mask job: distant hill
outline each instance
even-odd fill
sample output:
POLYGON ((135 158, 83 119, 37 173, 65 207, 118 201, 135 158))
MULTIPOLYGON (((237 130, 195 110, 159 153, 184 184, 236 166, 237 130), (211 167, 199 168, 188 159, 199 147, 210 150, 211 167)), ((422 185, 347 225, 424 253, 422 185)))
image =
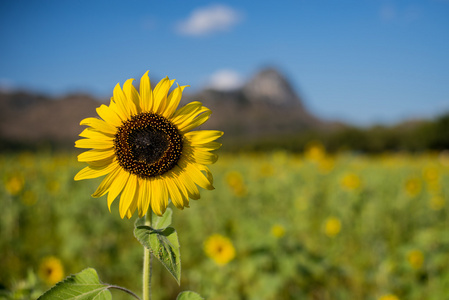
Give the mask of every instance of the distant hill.
MULTIPOLYGON (((393 126, 373 126, 369 128, 361 128, 318 118, 308 111, 302 98, 294 90, 286 77, 275 69, 271 68, 259 72, 239 89, 228 91, 206 89, 194 94, 184 93, 181 105, 191 101, 200 101, 214 112, 211 117, 200 129, 215 129, 224 131, 225 135, 220 139, 224 150, 263 150, 280 148, 300 152, 310 140, 320 140, 329 151, 337 151, 349 149, 365 152, 376 153, 386 151, 420 151, 449 149, 449 113, 442 115, 434 120, 422 120, 406 121, 393 126)), ((96 109, 100 104, 110 102, 106 99, 100 100, 84 94, 74 94, 56 99, 24 91, 20 92, 0 92, 0 150, 38 149, 43 147, 57 149, 72 149, 82 128, 79 124, 81 120, 87 117, 97 117, 96 109)))
MULTIPOLYGON (((240 140, 245 141, 281 135, 289 135, 307 130, 330 130, 341 125, 321 120, 307 111, 301 97, 296 94, 288 80, 276 70, 271 68, 260 71, 241 88, 233 91, 222 91, 207 89, 195 94, 184 94, 182 104, 195 100, 200 101, 213 111, 212 117, 201 129, 219 129, 225 132, 224 140, 240 140)), ((103 102, 85 94, 76 94, 56 99, 27 92, 16 92, 12 93, 0 93, 0 141, 3 148, 47 144, 57 147, 72 147, 82 129, 78 124, 82 119, 87 117, 96 116, 95 108, 103 102)))

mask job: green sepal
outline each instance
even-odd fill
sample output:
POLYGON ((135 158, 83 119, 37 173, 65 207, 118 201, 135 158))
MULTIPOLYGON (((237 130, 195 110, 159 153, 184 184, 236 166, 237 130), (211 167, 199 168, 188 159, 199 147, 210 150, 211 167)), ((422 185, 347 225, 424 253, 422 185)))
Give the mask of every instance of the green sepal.
MULTIPOLYGON (((155 229, 149 226, 143 225, 137 225, 137 221, 136 226, 134 230, 134 234, 138 241, 154 255, 166 268, 174 277, 179 286, 180 284, 181 271, 180 248, 178 237, 175 229, 171 227, 167 227, 163 229, 155 229)), ((166 221, 159 223, 162 224, 166 224, 166 221)))
POLYGON ((113 299, 108 289, 111 285, 104 284, 100 281, 96 271, 92 268, 88 268, 78 273, 70 276, 57 284, 38 298, 38 300, 65 299, 87 300, 91 299, 100 300, 108 300, 113 299))
POLYGON ((177 295, 177 297, 176 300, 203 300, 205 299, 198 294, 194 292, 190 291, 184 291, 177 295))

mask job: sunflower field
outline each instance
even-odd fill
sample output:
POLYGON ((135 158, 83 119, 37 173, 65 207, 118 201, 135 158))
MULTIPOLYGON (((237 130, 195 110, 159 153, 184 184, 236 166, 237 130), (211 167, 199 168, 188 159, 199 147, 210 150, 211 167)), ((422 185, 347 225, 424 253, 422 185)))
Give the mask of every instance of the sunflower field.
MULTIPOLYGON (((449 299, 449 154, 444 152, 414 155, 401 153, 368 156, 352 153, 328 154, 319 143, 312 143, 302 154, 277 151, 266 153, 234 153, 218 152, 220 158, 212 167, 215 191, 201 191, 201 199, 190 203, 190 207, 183 210, 173 208, 173 227, 177 230, 181 247, 182 274, 180 287, 156 260, 153 269, 153 299, 175 299, 179 291, 192 290, 209 299, 391 299, 449 299)), ((97 199, 90 197, 102 180, 74 181, 74 176, 84 165, 76 161, 76 153, 43 152, 26 152, 0 155, 0 205, 4 211, 0 219, 0 299, 35 299, 57 282, 88 267, 95 268, 103 282, 120 285, 136 291, 141 290, 142 248, 133 235, 135 216, 129 220, 120 218, 117 200, 108 212, 106 197, 97 199)), ((113 290, 113 299, 133 299, 129 295, 113 290)))

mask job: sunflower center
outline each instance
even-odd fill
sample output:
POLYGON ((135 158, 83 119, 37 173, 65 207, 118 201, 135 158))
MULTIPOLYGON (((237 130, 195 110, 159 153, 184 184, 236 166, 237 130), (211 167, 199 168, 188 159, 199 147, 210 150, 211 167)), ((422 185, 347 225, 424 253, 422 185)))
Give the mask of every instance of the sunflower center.
POLYGON ((182 137, 177 128, 169 121, 165 118, 155 113, 140 113, 127 120, 118 129, 114 141, 114 149, 120 166, 127 171, 142 178, 148 178, 164 174, 175 166, 181 156, 182 150, 182 137))

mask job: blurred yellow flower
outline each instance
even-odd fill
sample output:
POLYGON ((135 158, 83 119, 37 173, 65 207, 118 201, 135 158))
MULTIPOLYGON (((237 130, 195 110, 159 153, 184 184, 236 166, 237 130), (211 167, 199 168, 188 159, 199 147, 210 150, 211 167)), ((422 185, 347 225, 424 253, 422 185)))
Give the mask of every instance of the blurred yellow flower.
POLYGON ((341 222, 338 218, 334 217, 330 217, 326 219, 324 229, 326 235, 330 237, 333 237, 337 235, 341 230, 341 222))
POLYGON ((431 209, 436 210, 441 210, 445 205, 445 199, 440 195, 436 195, 432 197, 431 197, 429 201, 429 205, 431 209))
POLYGON ((221 265, 225 265, 231 261, 235 256, 235 249, 230 239, 218 234, 214 234, 209 237, 205 242, 204 246, 204 250, 207 255, 214 260, 216 264, 221 265))
POLYGON ((6 181, 5 185, 6 189, 10 195, 14 195, 12 196, 18 195, 23 188, 25 183, 23 176, 19 175, 13 175, 6 181))
POLYGON ((408 196, 409 195, 410 197, 414 197, 418 195, 421 191, 421 181, 417 178, 410 178, 406 180, 405 185, 405 190, 408 196))
POLYGON ((440 176, 437 168, 432 167, 428 167, 424 169, 423 174, 424 179, 428 182, 437 181, 438 181, 440 176))
POLYGON ((38 271, 39 276, 43 281, 49 285, 53 285, 57 283, 63 279, 64 277, 64 269, 61 261, 57 258, 53 256, 48 256, 50 257, 45 257, 41 262, 39 268, 39 273, 38 271))
POLYGON ((407 257, 407 259, 412 268, 416 269, 420 269, 422 266, 424 262, 424 257, 423 253, 419 250, 415 249, 408 252, 407 257))
POLYGON ((231 189, 233 193, 237 196, 241 197, 246 195, 247 193, 247 189, 242 176, 239 172, 235 171, 231 171, 233 172, 229 172, 226 176, 226 181, 228 185, 231 189))
POLYGON ((355 190, 361 187, 361 180, 358 175, 357 175, 353 173, 349 173, 345 175, 344 175, 341 180, 341 185, 344 189, 349 190, 355 190))
POLYGON ((399 299, 396 295, 392 294, 385 294, 387 295, 382 295, 382 296, 377 299, 379 300, 399 300, 399 299))
POLYGON ((284 227, 282 225, 276 224, 274 225, 273 225, 271 229, 271 233, 274 237, 279 238, 283 237, 284 236, 286 231, 284 227))
POLYGON ((322 143, 318 141, 311 141, 306 145, 305 150, 305 157, 310 160, 313 161, 318 162, 325 158, 326 156, 326 151, 322 143))

